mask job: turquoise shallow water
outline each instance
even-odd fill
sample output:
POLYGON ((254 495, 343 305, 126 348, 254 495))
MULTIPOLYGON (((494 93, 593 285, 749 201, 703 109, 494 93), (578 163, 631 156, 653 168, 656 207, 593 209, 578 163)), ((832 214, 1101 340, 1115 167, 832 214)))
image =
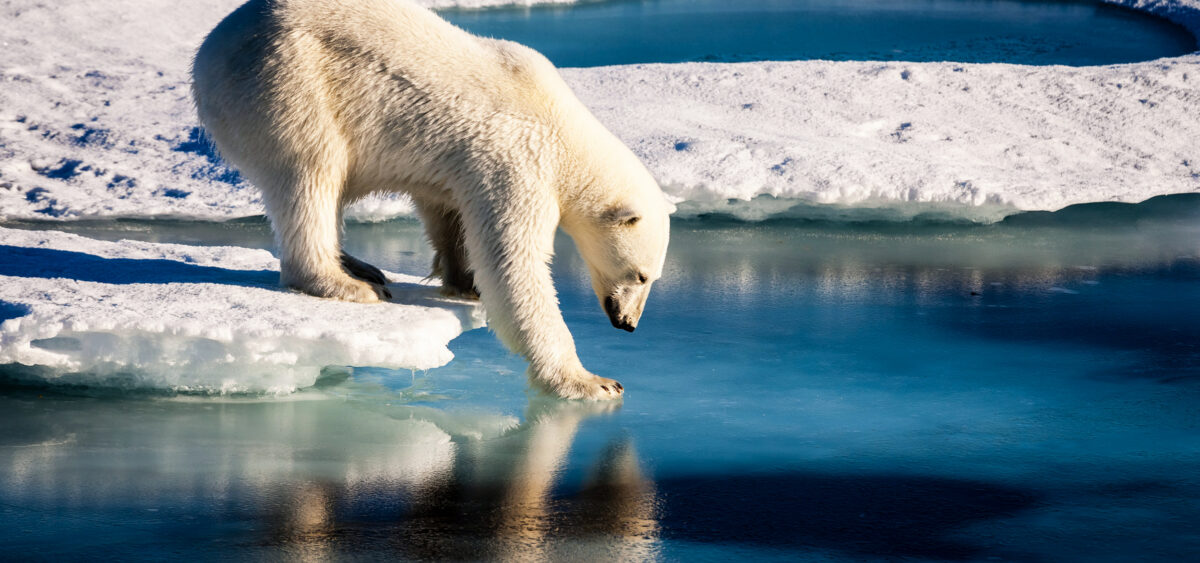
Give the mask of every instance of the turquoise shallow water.
POLYGON ((1057 64, 1077 66, 1125 63, 1185 54, 1196 49, 1195 38, 1183 28, 1144 13, 1087 0, 755 0, 732 2, 725 0, 652 0, 636 1, 583 2, 576 5, 525 9, 443 12, 444 18, 477 34, 513 40, 536 48, 558 66, 596 66, 616 64, 701 61, 796 60, 812 59, 861 60, 951 61, 974 63, 1057 64))
MULTIPOLYGON (((992 226, 904 223, 731 222, 717 218, 675 222, 668 265, 636 333, 613 330, 600 310, 569 240, 564 240, 554 267, 564 311, 587 367, 623 381, 629 393, 620 406, 556 403, 527 396, 522 361, 505 351, 485 329, 466 333, 451 344, 457 358, 445 367, 418 374, 366 368, 329 372, 319 386, 286 399, 132 395, 78 388, 0 387, 0 542, 8 553, 35 553, 44 557, 393 557, 405 559, 626 557, 716 561, 736 557, 789 560, 1183 560, 1200 548, 1194 523, 1200 515, 1200 349, 1200 200, 1177 195, 1140 206, 1091 205, 1052 214, 1029 214, 992 226)), ((91 237, 269 246, 269 231, 261 220, 222 225, 130 222, 65 224, 91 237)), ((384 267, 423 275, 429 256, 415 221, 350 226, 349 251, 384 267)))

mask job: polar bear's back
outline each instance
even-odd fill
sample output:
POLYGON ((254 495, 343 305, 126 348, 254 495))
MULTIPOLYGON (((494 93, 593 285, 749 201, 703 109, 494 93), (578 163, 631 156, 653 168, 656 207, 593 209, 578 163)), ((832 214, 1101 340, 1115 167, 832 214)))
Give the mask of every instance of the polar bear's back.
POLYGON ((409 80, 437 81, 448 72, 462 73, 464 65, 484 70, 489 67, 490 50, 473 36, 449 24, 428 10, 406 0, 250 0, 225 18, 206 38, 197 53, 193 70, 197 81, 232 79, 281 86, 291 80, 310 79, 320 75, 337 80, 339 90, 350 86, 345 79, 369 72, 402 75, 409 80))
POLYGON ((549 100, 574 99, 549 62, 532 50, 508 42, 477 38, 407 0, 252 0, 228 16, 208 36, 197 53, 193 68, 196 108, 221 152, 266 192, 274 188, 263 183, 295 181, 282 173, 318 163, 328 172, 372 185, 396 181, 397 170, 404 171, 406 183, 436 183, 430 163, 463 148, 446 144, 488 136, 486 129, 496 114, 536 115, 535 122, 546 122, 549 100))

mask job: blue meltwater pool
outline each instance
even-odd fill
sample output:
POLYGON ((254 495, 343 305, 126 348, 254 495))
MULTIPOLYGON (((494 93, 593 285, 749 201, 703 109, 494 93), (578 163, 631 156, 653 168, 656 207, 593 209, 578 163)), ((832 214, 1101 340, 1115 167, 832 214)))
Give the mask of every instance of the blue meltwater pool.
POLYGON ((1148 14, 1088 0, 649 0, 639 1, 581 2, 575 5, 476 11, 446 11, 441 14, 452 22, 478 34, 512 40, 533 46, 558 66, 596 66, 616 64, 701 61, 798 60, 802 59, 991 62, 1041 65, 1056 64, 1077 66, 1124 63, 1185 54, 1196 50, 1196 40, 1185 29, 1148 14))
MULTIPOLYGON (((562 304, 585 366, 625 383, 623 404, 561 403, 527 396, 523 361, 505 351, 485 329, 465 333, 451 344, 457 359, 427 373, 331 368, 316 386, 285 398, 182 396, 7 384, 0 396, 0 504, 8 553, 35 553, 48 558, 248 558, 543 559, 792 560, 1186 560, 1200 550, 1200 302, 1200 199, 1178 195, 1139 206, 1092 205, 1052 214, 1023 214, 996 225, 776 222, 750 224, 711 218, 675 222, 665 278, 657 283, 637 332, 611 329, 588 285, 585 269, 568 240, 562 240, 554 268, 562 304)), ((60 225, 91 237, 268 247, 271 235, 265 222, 223 224, 111 222, 60 225)), ((393 270, 424 274, 430 257, 417 222, 404 220, 348 228, 349 252, 393 270)))

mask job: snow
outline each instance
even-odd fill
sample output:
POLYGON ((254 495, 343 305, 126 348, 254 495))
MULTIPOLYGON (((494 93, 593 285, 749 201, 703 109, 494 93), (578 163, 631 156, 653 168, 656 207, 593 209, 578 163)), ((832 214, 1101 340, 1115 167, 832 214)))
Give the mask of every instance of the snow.
MULTIPOLYGON (((1200 120, 1195 119, 1200 54, 1134 64, 1077 68, 984 64, 814 61, 622 66, 563 70, 567 80, 598 117, 642 157, 684 215, 718 210, 753 219, 799 212, 839 213, 864 209, 895 217, 932 211, 986 222, 1018 210, 1050 210, 1090 201, 1140 201, 1156 195, 1200 191, 1200 120)), ((214 155, 196 122, 187 86, 190 55, 205 33, 241 0, 68 2, 17 0, 4 4, 0 48, 0 218, 73 219, 92 217, 167 216, 220 220, 262 213, 258 193, 214 155)), ((1200 34, 1200 0, 1116 0, 1121 4, 1163 15, 1200 34)), ((404 199, 378 198, 356 205, 350 217, 376 221, 412 212, 404 199)), ((426 5, 476 7, 501 3, 488 0, 433 0, 426 5)))
POLYGON ((752 220, 784 212, 798 201, 844 207, 932 209, 974 220, 995 221, 1017 210, 1051 210, 1089 201, 1141 201, 1151 196, 1200 190, 1200 122, 1194 115, 1200 100, 1200 57, 1143 64, 1084 68, 1031 66, 808 61, 726 65, 690 64, 613 67, 604 73, 565 71, 578 92, 650 166, 684 214, 723 210, 752 220))
POLYGON ((445 364, 453 357, 446 344, 464 330, 483 325, 481 311, 471 303, 440 298, 436 288, 412 276, 389 273, 394 301, 386 304, 355 304, 316 298, 278 288, 278 262, 267 251, 232 247, 206 247, 126 241, 107 242, 59 232, 0 229, 0 364, 21 364, 35 368, 5 371, 46 382, 204 392, 287 393, 313 384, 325 366, 372 366, 396 369, 428 369, 445 364))

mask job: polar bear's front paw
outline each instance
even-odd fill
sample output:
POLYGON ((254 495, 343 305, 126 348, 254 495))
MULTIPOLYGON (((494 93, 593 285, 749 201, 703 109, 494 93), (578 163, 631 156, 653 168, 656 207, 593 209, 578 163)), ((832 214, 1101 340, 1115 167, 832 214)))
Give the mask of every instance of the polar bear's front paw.
POLYGON ((622 398, 624 390, 622 384, 613 379, 593 375, 591 380, 585 383, 585 388, 590 393, 586 398, 597 400, 608 400, 622 398))
POLYGON ((552 382, 539 381, 535 379, 536 384, 548 393, 563 399, 580 400, 591 400, 602 401, 619 399, 623 397, 623 386, 615 380, 585 372, 579 375, 552 382))

